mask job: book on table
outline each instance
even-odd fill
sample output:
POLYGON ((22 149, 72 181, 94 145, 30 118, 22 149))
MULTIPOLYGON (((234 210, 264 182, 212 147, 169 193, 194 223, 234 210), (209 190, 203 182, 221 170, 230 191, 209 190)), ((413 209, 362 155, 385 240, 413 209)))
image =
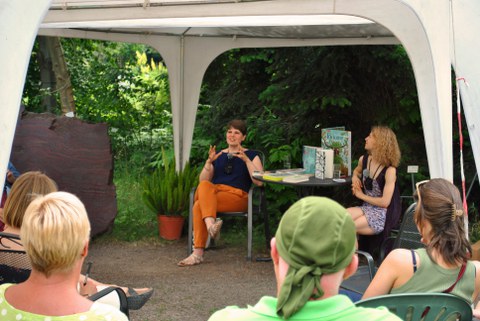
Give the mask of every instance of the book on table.
POLYGON ((317 147, 316 154, 315 173, 315 177, 319 179, 329 179, 333 178, 334 170, 334 151, 330 149, 318 148, 317 147))
POLYGON ((320 147, 304 145, 303 148, 302 160, 303 166, 305 173, 313 174, 315 173, 316 159, 316 155, 317 157, 316 150, 320 147))
POLYGON ((306 174, 303 168, 297 168, 295 169, 286 169, 271 171, 267 171, 260 175, 264 180, 279 181, 283 181, 287 182, 291 180, 290 182, 298 182, 298 180, 306 181, 307 180, 313 175, 311 174, 306 174))
POLYGON ((273 173, 266 173, 262 175, 262 177, 264 180, 277 181, 283 181, 284 177, 284 175, 281 175, 273 173))
POLYGON ((309 181, 310 177, 312 177, 312 174, 295 174, 293 175, 284 177, 283 180, 283 182, 290 183, 297 183, 309 181))
POLYGON ((342 177, 351 176, 351 132, 349 131, 340 129, 324 128, 321 133, 321 142, 322 148, 325 148, 334 150, 334 166, 338 167, 342 177))
POLYGON ((303 154, 302 159, 304 168, 306 173, 315 175, 315 177, 320 179, 333 178, 333 173, 334 151, 329 149, 313 146, 304 145, 303 148, 303 154))

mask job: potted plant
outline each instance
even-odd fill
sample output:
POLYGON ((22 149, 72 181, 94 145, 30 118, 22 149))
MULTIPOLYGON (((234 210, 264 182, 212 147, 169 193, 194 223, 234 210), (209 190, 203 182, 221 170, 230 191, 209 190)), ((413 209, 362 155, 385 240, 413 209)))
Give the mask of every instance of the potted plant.
POLYGON ((169 240, 176 240, 180 238, 185 218, 189 209, 189 195, 192 188, 197 184, 198 178, 197 170, 187 162, 182 170, 177 171, 175 167, 175 161, 171 161, 165 154, 165 152, 162 148, 162 164, 158 165, 151 175, 144 178, 143 183, 143 191, 142 198, 145 203, 157 216, 159 227, 159 235, 163 238, 169 240))

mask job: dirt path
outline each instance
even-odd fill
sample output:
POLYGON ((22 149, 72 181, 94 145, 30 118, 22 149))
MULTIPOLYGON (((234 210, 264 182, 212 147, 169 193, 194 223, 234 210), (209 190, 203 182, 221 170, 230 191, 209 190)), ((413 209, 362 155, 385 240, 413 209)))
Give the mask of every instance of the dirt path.
POLYGON ((166 244, 145 244, 123 243, 107 244, 103 242, 92 242, 88 260, 94 262, 91 273, 92 277, 100 281, 128 286, 143 287, 151 287, 155 288, 155 293, 142 309, 131 311, 130 320, 135 321, 168 321, 187 320, 198 321, 207 320, 213 312, 228 305, 237 305, 244 307, 248 304, 253 305, 264 295, 274 295, 276 290, 272 262, 249 262, 245 260, 245 247, 224 247, 206 252, 204 264, 195 267, 181 268, 177 267, 176 263, 186 256, 186 240, 166 244))

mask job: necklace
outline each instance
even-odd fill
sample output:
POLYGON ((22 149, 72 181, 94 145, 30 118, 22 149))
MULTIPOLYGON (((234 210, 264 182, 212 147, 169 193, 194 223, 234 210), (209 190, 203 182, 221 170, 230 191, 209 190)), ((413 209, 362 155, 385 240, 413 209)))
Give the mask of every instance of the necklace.
MULTIPOLYGON (((380 164, 379 164, 373 175, 373 176, 370 177, 373 179, 374 179, 378 171, 382 165, 380 164)), ((372 160, 372 158, 370 158, 369 164, 368 166, 369 176, 371 172, 370 171, 371 164, 372 160)))

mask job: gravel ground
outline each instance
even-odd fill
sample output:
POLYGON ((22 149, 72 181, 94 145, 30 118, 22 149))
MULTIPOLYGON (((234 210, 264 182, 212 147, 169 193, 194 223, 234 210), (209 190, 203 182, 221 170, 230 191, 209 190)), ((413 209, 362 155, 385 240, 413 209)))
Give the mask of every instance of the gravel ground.
MULTIPOLYGON (((155 292, 149 301, 139 310, 130 311, 130 321, 168 321, 187 320, 198 321, 207 320, 212 313, 217 310, 229 305, 236 305, 244 307, 248 304, 253 305, 264 295, 275 295, 276 289, 272 262, 250 262, 245 260, 246 247, 231 247, 223 246, 206 252, 204 263, 199 266, 180 268, 175 264, 186 256, 186 238, 177 242, 152 244, 91 242, 88 260, 94 263, 90 274, 92 278, 102 282, 135 287, 153 287, 155 292)), ((266 252, 253 254, 264 256, 266 252)))

